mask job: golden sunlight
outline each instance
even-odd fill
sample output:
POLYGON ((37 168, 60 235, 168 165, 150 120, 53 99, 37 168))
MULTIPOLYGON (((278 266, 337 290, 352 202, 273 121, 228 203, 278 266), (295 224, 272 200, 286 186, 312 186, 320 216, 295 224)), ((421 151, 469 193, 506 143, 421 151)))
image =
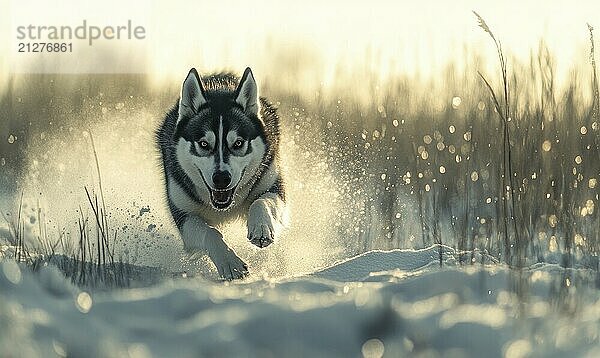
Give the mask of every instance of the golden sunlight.
POLYGON ((55 2, 55 6, 41 8, 28 1, 9 1, 1 7, 10 9, 3 16, 0 36, 11 41, 2 41, 4 57, 0 60, 0 67, 4 72, 115 73, 150 73, 157 84, 185 72, 193 66, 205 71, 225 68, 239 71, 251 65, 257 73, 274 75, 285 86, 301 77, 303 86, 314 87, 332 84, 341 73, 375 73, 382 78, 394 74, 404 74, 416 79, 427 79, 442 72, 452 65, 454 69, 460 69, 470 62, 483 63, 491 69, 495 65, 495 53, 484 33, 478 29, 472 9, 481 14, 499 37, 508 56, 524 63, 537 51, 542 40, 556 58, 556 64, 559 74, 565 74, 586 60, 588 40, 586 23, 600 25, 600 5, 595 1, 580 1, 576 6, 566 1, 547 1, 542 6, 536 1, 485 2, 470 0, 446 2, 428 0, 415 3, 382 1, 375 6, 339 1, 317 1, 291 2, 268 0, 248 2, 234 1, 212 2, 107 1, 82 4, 75 1, 55 2), (102 38, 90 46, 82 40, 75 41, 77 56, 57 56, 48 52, 32 58, 16 52, 18 26, 36 25, 41 26, 78 26, 84 20, 99 27, 120 25, 130 21, 145 28, 146 37, 139 41, 129 40, 111 41, 102 38))

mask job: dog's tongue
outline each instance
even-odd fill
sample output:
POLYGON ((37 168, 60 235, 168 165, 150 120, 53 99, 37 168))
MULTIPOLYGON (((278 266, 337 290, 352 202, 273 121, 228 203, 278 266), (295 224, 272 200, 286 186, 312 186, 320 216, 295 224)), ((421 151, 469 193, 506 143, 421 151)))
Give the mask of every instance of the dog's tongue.
POLYGON ((224 203, 228 201, 230 194, 231 191, 229 190, 225 191, 215 191, 213 194, 215 201, 224 203))
POLYGON ((233 194, 235 189, 236 188, 228 190, 222 191, 211 190, 211 200, 214 206, 218 209, 224 209, 228 207, 232 203, 233 199, 233 194))

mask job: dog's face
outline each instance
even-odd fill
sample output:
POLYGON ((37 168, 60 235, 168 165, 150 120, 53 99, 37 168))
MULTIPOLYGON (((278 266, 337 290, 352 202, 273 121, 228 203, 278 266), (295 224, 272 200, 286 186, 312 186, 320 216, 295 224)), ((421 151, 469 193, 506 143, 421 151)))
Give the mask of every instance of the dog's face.
POLYGON ((179 115, 175 133, 176 153, 178 161, 183 169, 195 185, 202 200, 209 202, 215 209, 226 210, 233 205, 238 187, 247 183, 259 168, 266 151, 266 143, 264 139, 264 127, 259 117, 259 101, 257 85, 249 68, 245 72, 236 91, 207 93, 195 69, 191 70, 183 84, 179 107, 179 115))

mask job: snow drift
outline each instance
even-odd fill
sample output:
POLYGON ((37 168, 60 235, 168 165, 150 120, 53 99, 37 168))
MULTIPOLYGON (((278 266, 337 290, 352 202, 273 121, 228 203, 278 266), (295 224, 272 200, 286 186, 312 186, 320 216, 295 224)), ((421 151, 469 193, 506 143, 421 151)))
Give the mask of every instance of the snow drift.
POLYGON ((165 279, 154 286, 122 290, 85 292, 69 283, 54 266, 45 267, 35 274, 7 258, 0 263, 0 356, 186 357, 211 356, 262 357, 341 356, 390 357, 411 355, 467 357, 472 356, 600 356, 600 295, 598 291, 583 284, 588 271, 563 269, 553 264, 540 264, 518 272, 501 265, 456 266, 456 253, 447 247, 433 247, 421 250, 372 251, 305 276, 273 280, 254 278, 239 282, 223 283, 196 278, 165 279))

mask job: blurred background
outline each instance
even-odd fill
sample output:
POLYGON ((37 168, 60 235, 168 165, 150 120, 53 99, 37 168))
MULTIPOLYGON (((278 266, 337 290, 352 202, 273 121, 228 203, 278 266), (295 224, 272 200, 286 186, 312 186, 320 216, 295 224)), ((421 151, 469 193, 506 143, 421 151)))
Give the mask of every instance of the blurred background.
MULTIPOLYGON (((268 253, 249 248, 242 223, 225 228, 226 238, 247 259, 270 276, 305 272, 337 259, 372 249, 423 247, 439 242, 462 250, 480 250, 509 263, 552 261, 598 269, 600 219, 598 213, 600 166, 598 95, 591 58, 594 53, 587 24, 600 26, 600 5, 593 1, 549 1, 542 6, 536 1, 481 2, 477 1, 415 2, 380 1, 369 4, 338 2, 225 1, 219 2, 103 2, 83 5, 75 1, 45 2, 2 0, 0 51, 0 208, 5 226, 21 220, 32 242, 43 236, 77 239, 77 219, 91 215, 84 187, 98 193, 100 174, 111 225, 119 251, 128 261, 179 269, 181 246, 166 209, 154 131, 178 96, 179 86, 191 66, 206 74, 218 71, 241 73, 247 65, 253 68, 262 93, 279 107, 283 130, 284 167, 287 173, 293 221, 281 241, 268 253), (146 28, 145 40, 98 40, 92 45, 73 39, 73 53, 17 53, 16 26, 79 26, 84 19, 92 26, 118 26, 130 21, 146 28), (494 42, 479 25, 472 10, 478 11, 501 43, 508 66, 510 118, 503 122, 478 71, 488 80, 504 109, 502 75, 494 42)), ((475 257, 469 254, 462 258, 468 263, 475 257)))

